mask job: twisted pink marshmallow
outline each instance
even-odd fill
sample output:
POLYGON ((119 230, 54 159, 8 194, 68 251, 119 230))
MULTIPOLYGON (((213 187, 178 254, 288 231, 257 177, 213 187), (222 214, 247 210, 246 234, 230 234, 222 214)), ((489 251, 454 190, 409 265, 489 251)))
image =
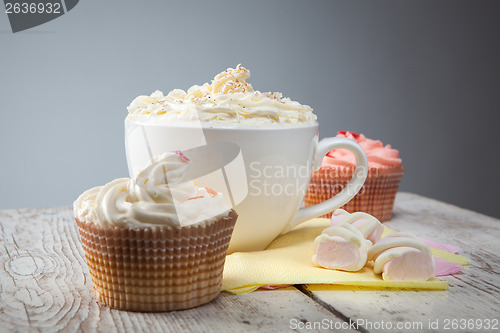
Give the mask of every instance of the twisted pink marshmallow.
POLYGON ((371 215, 363 212, 356 212, 351 214, 346 211, 342 209, 338 209, 333 212, 330 225, 334 226, 341 222, 351 224, 361 231, 364 237, 369 240, 374 244, 381 239, 382 234, 384 229, 382 225, 378 219, 371 215))
POLYGON ((379 221, 371 215, 361 212, 350 214, 346 211, 341 209, 337 209, 332 216, 331 226, 323 231, 321 235, 316 238, 314 242, 314 255, 312 259, 313 263, 324 268, 335 269, 347 271, 357 271, 363 268, 367 261, 367 253, 372 244, 380 239, 383 229, 383 227, 379 221))
POLYGON ((435 264, 434 257, 429 246, 412 234, 400 232, 392 234, 379 241, 368 250, 367 258, 374 261, 374 274, 382 274, 383 280, 427 280, 434 276, 435 264))
POLYGON ((314 242, 314 250, 315 254, 312 259, 313 263, 319 266, 330 269, 335 269, 347 271, 358 271, 367 263, 367 252, 371 242, 365 239, 360 231, 350 224, 344 223, 339 223, 338 225, 325 229, 320 236, 317 237, 314 242))

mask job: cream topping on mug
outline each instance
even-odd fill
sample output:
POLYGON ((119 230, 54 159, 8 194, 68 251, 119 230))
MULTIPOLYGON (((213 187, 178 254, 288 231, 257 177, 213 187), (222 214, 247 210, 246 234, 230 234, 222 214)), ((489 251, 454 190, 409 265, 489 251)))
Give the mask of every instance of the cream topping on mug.
POLYGON ((185 226, 216 217, 228 212, 230 208, 223 203, 222 195, 206 188, 197 186, 194 182, 186 178, 186 170, 188 166, 189 159, 181 153, 166 153, 153 159, 148 166, 137 175, 136 179, 122 178, 114 180, 103 186, 95 187, 84 192, 74 203, 74 209, 75 217, 83 222, 95 223, 103 227, 124 227, 141 228, 166 225, 175 226, 185 226))
POLYGON ((125 120, 135 122, 183 123, 188 124, 198 120, 205 126, 213 127, 242 126, 260 127, 291 126, 311 125, 316 123, 316 118, 311 107, 299 103, 288 98, 283 98, 281 93, 262 93, 254 90, 252 86, 246 81, 250 76, 250 71, 239 65, 235 68, 229 68, 225 71, 216 75, 211 84, 206 83, 201 86, 195 85, 189 88, 187 92, 179 89, 174 89, 165 96, 161 91, 156 91, 149 96, 138 96, 128 107, 129 114, 125 120))
MULTIPOLYGON (((401 165, 402 161, 397 150, 392 148, 391 145, 383 145, 382 141, 369 139, 365 135, 347 131, 339 131, 337 137, 345 137, 354 140, 362 147, 366 154, 368 159, 369 167, 379 168, 386 167, 397 167, 401 165)), ((335 166, 339 166, 352 167, 356 166, 356 160, 354 156, 350 151, 343 149, 336 149, 329 152, 324 158, 322 162, 322 167, 335 166)))

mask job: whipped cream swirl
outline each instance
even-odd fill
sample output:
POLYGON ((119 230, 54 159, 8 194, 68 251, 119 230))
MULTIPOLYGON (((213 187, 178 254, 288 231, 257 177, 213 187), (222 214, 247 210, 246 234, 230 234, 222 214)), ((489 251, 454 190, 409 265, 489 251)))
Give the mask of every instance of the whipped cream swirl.
POLYGON ((103 227, 124 227, 141 228, 165 225, 176 226, 184 226, 217 217, 228 212, 230 208, 223 203, 222 195, 206 188, 200 187, 186 177, 186 171, 189 160, 181 153, 167 153, 152 159, 149 165, 137 175, 136 179, 122 178, 114 180, 103 186, 93 188, 83 193, 74 203, 74 209, 75 217, 83 222, 95 223, 103 227))
POLYGON ((311 125, 316 123, 316 117, 309 106, 301 104, 288 98, 283 98, 281 93, 262 93, 253 89, 252 85, 245 81, 250 77, 250 71, 239 65, 235 68, 229 68, 225 71, 216 75, 210 84, 206 83, 200 86, 194 85, 186 92, 179 89, 174 89, 165 96, 161 91, 156 91, 149 96, 138 96, 128 107, 129 114, 126 121, 136 122, 182 123, 187 124, 199 121, 205 126, 214 127, 231 127, 244 126, 259 127, 290 126, 311 125))

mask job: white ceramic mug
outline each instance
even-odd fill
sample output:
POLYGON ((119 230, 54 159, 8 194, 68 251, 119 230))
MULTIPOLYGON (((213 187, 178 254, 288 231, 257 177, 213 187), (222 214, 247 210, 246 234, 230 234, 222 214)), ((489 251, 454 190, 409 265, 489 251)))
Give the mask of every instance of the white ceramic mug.
MULTIPOLYGON (((218 142, 230 142, 239 146, 239 150, 226 156, 227 164, 211 173, 195 179, 197 183, 223 193, 227 204, 233 206, 239 216, 232 237, 228 252, 262 250, 280 234, 286 232, 296 225, 307 220, 330 212, 345 204, 354 197, 362 186, 367 176, 368 164, 364 151, 356 142, 345 138, 329 138, 318 143, 318 125, 271 128, 201 128, 197 126, 150 123, 137 123, 125 121, 125 130, 126 152, 130 175, 134 177, 149 161, 151 157, 165 152, 177 150, 186 150, 205 145, 212 145, 218 142), (356 172, 348 185, 334 197, 322 203, 308 207, 301 207, 313 170, 319 169, 324 155, 333 149, 347 149, 353 152, 357 161, 356 172)), ((208 158, 204 158, 207 164, 218 164, 208 158)))

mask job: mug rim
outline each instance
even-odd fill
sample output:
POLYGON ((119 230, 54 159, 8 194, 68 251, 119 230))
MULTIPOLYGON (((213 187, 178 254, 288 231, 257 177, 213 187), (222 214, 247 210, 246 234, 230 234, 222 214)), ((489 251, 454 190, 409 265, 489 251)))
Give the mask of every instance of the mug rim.
MULTIPOLYGON (((265 131, 301 129, 310 129, 319 127, 319 123, 317 122, 311 124, 307 124, 296 126, 295 125, 276 127, 260 127, 242 126, 244 127, 236 126, 206 126, 202 123, 201 129, 206 130, 219 130, 228 131, 232 130, 251 131, 265 131)), ((131 121, 125 118, 125 125, 129 124, 150 126, 155 127, 164 127, 187 128, 200 128, 189 122, 170 123, 148 122, 141 122, 131 121)))

